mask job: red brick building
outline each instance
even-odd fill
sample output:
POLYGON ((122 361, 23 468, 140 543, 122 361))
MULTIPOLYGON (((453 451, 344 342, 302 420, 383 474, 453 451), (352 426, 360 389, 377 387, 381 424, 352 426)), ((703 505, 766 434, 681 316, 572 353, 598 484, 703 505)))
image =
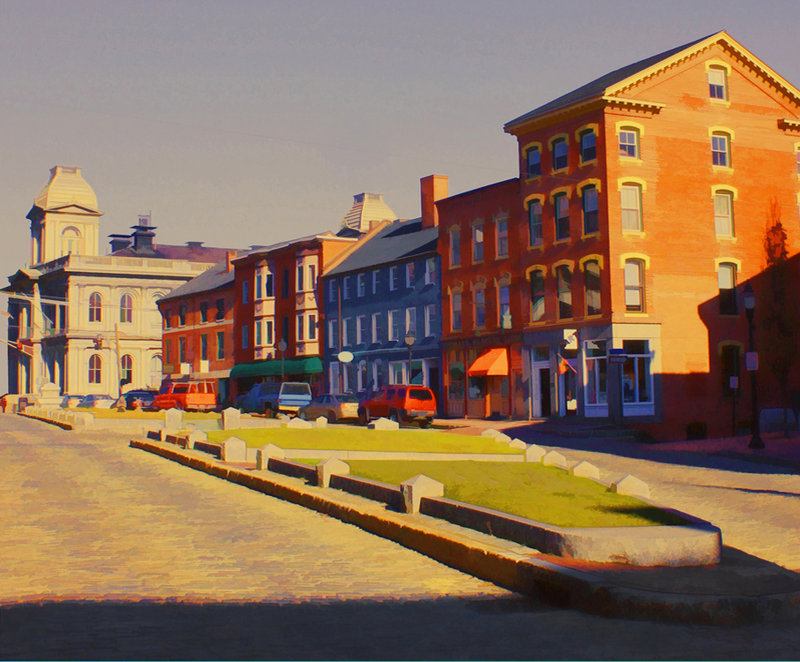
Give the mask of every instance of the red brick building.
MULTIPOLYGON (((730 431, 729 391, 721 386, 729 375, 745 375, 743 351, 748 329, 742 315, 741 285, 763 270, 763 234, 771 204, 776 203, 788 233, 789 253, 796 254, 800 240, 798 229, 800 134, 800 92, 725 33, 721 32, 614 71, 505 124, 505 131, 518 138, 522 222, 508 234, 525 238, 509 251, 509 264, 518 250, 520 264, 511 274, 512 360, 520 344, 521 389, 530 416, 578 414, 592 419, 623 419, 661 438, 679 438, 701 423, 712 436, 730 431), (713 316, 706 305, 701 318, 700 304, 716 300, 713 316), (513 309, 521 300, 519 317, 513 309)), ((471 287, 481 277, 494 289, 497 274, 490 244, 494 230, 475 234, 481 218, 486 225, 498 211, 497 201, 483 201, 480 191, 471 193, 477 206, 460 220, 463 265, 481 240, 486 258, 474 274, 463 271, 463 288, 471 287)), ((475 307, 473 295, 462 292, 462 325, 472 324, 474 342, 497 329, 488 303, 484 327, 469 318, 475 307)), ((454 283, 443 292, 444 315, 452 325, 454 283)), ((442 269, 449 275, 447 221, 442 219, 442 269)), ((459 214, 457 199, 438 202, 441 217, 459 214)), ((468 370, 467 360, 445 353, 445 359, 468 370)), ((748 380, 741 379, 741 401, 749 402, 748 380)), ((512 415, 522 414, 512 398, 512 415)))
POLYGON ((237 253, 229 250, 226 260, 218 263, 195 278, 174 290, 157 302, 163 321, 162 351, 164 376, 175 378, 190 374, 194 377, 217 379, 219 399, 221 403, 230 397, 229 375, 234 363, 234 270, 231 260, 237 253))
POLYGON ((255 382, 288 379, 310 382, 315 392, 321 391, 323 380, 321 355, 322 333, 319 276, 330 261, 357 243, 357 238, 337 235, 331 232, 325 232, 254 250, 235 260, 235 326, 234 349, 235 365, 231 373, 233 394, 244 392, 255 382), (286 348, 281 352, 281 341, 286 342, 286 348))

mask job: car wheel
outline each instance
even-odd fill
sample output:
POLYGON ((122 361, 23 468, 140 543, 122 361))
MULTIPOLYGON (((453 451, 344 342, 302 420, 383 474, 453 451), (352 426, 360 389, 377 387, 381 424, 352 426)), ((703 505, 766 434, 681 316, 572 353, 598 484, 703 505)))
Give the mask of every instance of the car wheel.
POLYGON ((298 413, 298 417, 302 420, 307 420, 307 415, 305 411, 301 411, 298 413))
POLYGON ((333 411, 329 411, 326 415, 326 420, 327 418, 328 423, 336 423, 337 419, 336 415, 333 411))
POLYGON ((267 403, 264 408, 264 415, 268 418, 272 418, 276 415, 270 403, 267 403))
POLYGON ((389 419, 400 424, 401 420, 397 410, 392 410, 389 415, 389 419))
POLYGON ((365 409, 360 409, 358 413, 358 417, 360 425, 367 425, 370 421, 369 412, 365 409))
POLYGON ((419 423, 420 428, 428 428, 430 427, 432 423, 432 419, 426 418, 425 419, 421 419, 419 423))

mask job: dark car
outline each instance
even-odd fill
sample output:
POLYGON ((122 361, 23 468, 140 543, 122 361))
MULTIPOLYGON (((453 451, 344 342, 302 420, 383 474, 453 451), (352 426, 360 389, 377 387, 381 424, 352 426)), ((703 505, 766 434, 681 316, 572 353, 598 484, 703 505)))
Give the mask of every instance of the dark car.
POLYGON ((130 410, 134 409, 149 410, 153 408, 154 399, 158 392, 155 390, 140 389, 129 391, 123 395, 126 405, 126 409, 130 410))
POLYGON ((358 414, 359 422, 365 425, 372 419, 380 417, 386 417, 399 423, 410 423, 416 421, 422 427, 429 427, 436 413, 437 407, 435 396, 430 388, 418 386, 393 385, 381 388, 373 397, 362 401, 359 405, 358 414))
POLYGON ((284 382, 282 383, 260 383, 255 385, 245 394, 236 398, 238 408, 244 411, 249 411, 263 413, 268 416, 272 416, 279 412, 297 413, 300 408, 310 403, 312 398, 310 384, 302 382, 284 382))

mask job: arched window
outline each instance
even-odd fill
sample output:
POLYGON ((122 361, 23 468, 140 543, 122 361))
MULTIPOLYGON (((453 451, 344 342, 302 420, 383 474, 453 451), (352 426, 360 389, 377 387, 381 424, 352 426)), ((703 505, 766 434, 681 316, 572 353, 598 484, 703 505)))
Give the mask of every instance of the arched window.
POLYGON ((63 230, 62 235, 62 255, 73 254, 78 254, 80 251, 80 233, 75 227, 68 227, 63 230))
POLYGON ((585 297, 586 303, 586 315, 599 315, 601 311, 600 269, 599 261, 595 260, 585 261, 584 268, 585 297))
POLYGON ((572 273, 568 265, 563 265, 556 268, 557 289, 558 301, 558 315, 559 319, 573 318, 572 291, 572 273))
POLYGON ((126 354, 121 357, 120 362, 120 372, 121 384, 128 384, 133 382, 133 361, 132 356, 126 354))
POLYGON ((100 294, 95 292, 90 295, 89 302, 89 322, 102 322, 102 298, 100 294))
POLYGON ((642 215, 641 186, 634 183, 624 183, 620 189, 621 199, 622 231, 637 231, 641 232, 643 228, 642 215))
POLYGON ((531 315, 531 321, 537 321, 543 318, 545 313, 545 280, 544 271, 538 269, 530 272, 530 293, 531 315))
POLYGON ((581 164, 596 159, 596 135, 593 130, 589 129, 580 133, 580 146, 581 164))
POLYGON ((728 191, 717 191, 714 195, 714 209, 715 233, 717 237, 735 237, 733 210, 733 202, 734 196, 732 192, 728 191))
POLYGON ((644 261, 637 259, 630 259, 625 261, 624 268, 625 299, 626 311, 631 312, 644 312, 644 261))
POLYGON ((100 384, 102 380, 102 360, 99 354, 92 354, 89 360, 89 384, 100 384))
POLYGON ((123 294, 120 300, 120 323, 132 323, 133 301, 132 296, 129 294, 123 294))
POLYGON ((553 141, 551 149, 552 149, 552 154, 553 170, 559 170, 567 168, 568 162, 568 146, 566 140, 563 138, 559 138, 553 141))

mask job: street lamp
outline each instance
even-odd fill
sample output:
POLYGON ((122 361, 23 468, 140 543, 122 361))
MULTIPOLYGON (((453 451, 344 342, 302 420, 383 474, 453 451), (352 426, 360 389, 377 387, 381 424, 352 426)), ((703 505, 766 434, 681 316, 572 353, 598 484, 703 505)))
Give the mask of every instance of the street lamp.
POLYGON ((756 372, 758 367, 758 359, 755 347, 754 336, 754 311, 756 303, 756 297, 750 282, 745 287, 743 293, 743 302, 748 323, 749 345, 749 351, 746 355, 746 368, 750 374, 751 390, 751 403, 752 407, 751 422, 752 435, 748 447, 752 449, 761 449, 765 447, 760 435, 760 428, 756 372))
POLYGON ((281 339, 278 343, 277 347, 279 351, 280 351, 282 355, 281 359, 282 377, 281 381, 283 382, 285 379, 285 353, 288 347, 287 343, 285 339, 281 339))
POLYGON ((411 385, 412 358, 412 347, 416 339, 413 330, 408 330, 406 334, 404 339, 405 343, 408 347, 408 384, 411 385))

